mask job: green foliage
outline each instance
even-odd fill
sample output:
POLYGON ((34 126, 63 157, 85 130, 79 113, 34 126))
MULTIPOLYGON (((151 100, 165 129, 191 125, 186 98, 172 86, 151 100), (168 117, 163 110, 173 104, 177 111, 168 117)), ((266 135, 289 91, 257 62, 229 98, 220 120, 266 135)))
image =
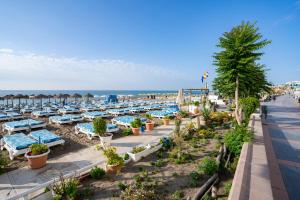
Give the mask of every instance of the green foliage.
POLYGON ((214 65, 217 66, 216 72, 217 76, 213 83, 213 87, 220 95, 228 97, 234 97, 236 88, 241 96, 254 96, 263 91, 269 90, 270 85, 266 79, 264 66, 255 63, 262 57, 263 53, 258 51, 272 42, 262 38, 263 36, 257 31, 259 31, 255 24, 242 22, 241 24, 235 27, 234 26, 230 32, 225 32, 219 40, 217 47, 223 48, 222 50, 214 55, 214 65))
POLYGON ((117 165, 122 165, 123 167, 124 163, 124 162, 123 158, 116 153, 116 148, 114 147, 108 147, 102 151, 104 155, 107 159, 107 164, 110 165, 116 166, 117 165))
POLYGON ((243 111, 245 115, 245 123, 247 124, 249 123, 250 115, 255 112, 255 110, 259 107, 260 103, 258 99, 255 97, 245 97, 247 98, 243 98, 239 100, 239 103, 240 107, 243 111))
POLYGON ((200 129, 198 132, 199 136, 200 136, 206 139, 213 138, 215 136, 215 132, 213 130, 209 129, 200 129))
POLYGON ((204 157, 200 164, 199 163, 198 169, 200 172, 206 175, 212 176, 214 174, 218 171, 218 166, 219 168, 217 161, 213 158, 208 157, 204 157))
POLYGON ((52 189, 56 195, 53 199, 60 200, 58 199, 64 200, 62 199, 74 200, 79 196, 78 185, 79 187, 79 182, 76 178, 64 179, 62 175, 60 178, 60 181, 52 186, 52 189))
POLYGON ((196 171, 193 171, 188 175, 192 178, 189 184, 191 187, 197 187, 199 184, 199 180, 201 179, 201 175, 196 171))
POLYGON ((134 121, 133 121, 130 123, 132 128, 140 128, 142 126, 142 122, 140 118, 135 118, 134 121))
POLYGON ((229 151, 235 155, 239 155, 241 150, 244 143, 245 142, 250 142, 253 136, 252 132, 246 127, 241 125, 236 125, 233 129, 229 130, 225 135, 224 140, 224 142, 229 151))
POLYGON ((0 151, 0 173, 1 175, 4 171, 4 170, 8 163, 8 160, 3 157, 0 151))
POLYGON ((124 160, 128 160, 130 158, 128 153, 125 153, 124 156, 124 160))
POLYGON ((137 146, 139 147, 134 147, 131 152, 131 153, 136 154, 145 150, 147 148, 144 146, 137 146))
POLYGON ((204 107, 202 111, 202 115, 205 121, 209 120, 210 118, 211 110, 205 107, 204 107))
POLYGON ((202 198, 201 200, 214 200, 212 197, 207 194, 205 194, 202 198))
POLYGON ((104 136, 106 132, 107 126, 106 127, 106 122, 103 118, 99 117, 98 117, 93 120, 93 124, 94 132, 100 136, 104 136))
POLYGON ((181 109, 178 113, 180 117, 184 118, 189 116, 189 113, 186 111, 182 110, 181 109))
POLYGON ((31 155, 40 155, 47 152, 49 149, 47 145, 43 144, 32 144, 29 149, 29 150, 31 153, 31 155))
POLYGON ((194 106, 198 107, 200 104, 200 102, 199 101, 195 101, 194 104, 194 106))
POLYGON ((169 149, 174 146, 174 144, 172 140, 169 138, 165 137, 160 139, 160 144, 162 144, 164 149, 167 149, 165 150, 169 149))
POLYGON ((183 192, 178 190, 176 190, 171 196, 171 200, 181 200, 184 196, 183 192))
POLYGON ((123 191, 129 186, 121 182, 118 182, 117 187, 122 191, 123 191))
POLYGON ((122 130, 122 135, 124 136, 128 136, 133 134, 132 131, 132 129, 128 128, 126 128, 122 130))
POLYGON ((106 173, 104 169, 97 167, 95 167, 91 169, 90 174, 93 179, 99 179, 103 178, 103 177, 106 173))
POLYGON ((164 160, 160 159, 158 159, 155 163, 156 168, 157 167, 161 167, 165 164, 164 160))
POLYGON ((224 192, 226 196, 228 196, 230 192, 232 185, 232 183, 230 182, 226 183, 225 182, 224 188, 224 192))

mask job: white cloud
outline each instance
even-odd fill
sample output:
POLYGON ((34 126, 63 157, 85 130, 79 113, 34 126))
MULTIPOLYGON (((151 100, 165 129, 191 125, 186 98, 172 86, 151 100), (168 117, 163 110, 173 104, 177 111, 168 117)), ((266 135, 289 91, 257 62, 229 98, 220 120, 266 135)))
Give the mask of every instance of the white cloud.
POLYGON ((191 82, 190 77, 182 72, 156 66, 152 66, 130 62, 122 60, 92 59, 81 59, 73 57, 61 57, 33 54, 35 53, 24 53, 16 52, 10 49, 0 49, 0 83, 2 89, 177 89, 191 82))

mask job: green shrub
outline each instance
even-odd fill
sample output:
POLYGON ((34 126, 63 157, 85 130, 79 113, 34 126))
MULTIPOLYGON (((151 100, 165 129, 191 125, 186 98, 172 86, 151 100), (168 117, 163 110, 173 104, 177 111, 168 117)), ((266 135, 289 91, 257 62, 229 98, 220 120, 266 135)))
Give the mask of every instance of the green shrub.
POLYGON ((207 108, 204 107, 202 111, 202 115, 205 121, 209 120, 210 118, 211 110, 207 108))
POLYGON ((5 159, 2 155, 0 151, 0 173, 1 175, 4 171, 4 170, 8 163, 7 159, 5 159))
POLYGON ((132 129, 128 128, 126 128, 122 130, 122 135, 124 136, 128 136, 133 134, 132 131, 132 129))
POLYGON ((231 189, 232 183, 230 182, 226 183, 225 182, 224 189, 224 193, 227 197, 229 194, 231 189))
POLYGON ((101 168, 97 167, 95 167, 91 169, 90 174, 93 179, 101 179, 105 174, 105 170, 101 168))
POLYGON ((215 132, 213 130, 209 129, 200 129, 198 132, 199 135, 204 138, 208 139, 209 138, 213 138, 215 136, 215 132))
POLYGON ((162 167, 165 163, 162 159, 158 159, 155 163, 155 166, 158 167, 162 167))
POLYGON ((218 170, 218 165, 217 161, 213 158, 208 157, 204 157, 199 166, 198 167, 199 171, 204 174, 207 175, 211 176, 217 172, 218 170))
POLYGON ((140 118, 135 118, 134 121, 133 121, 130 123, 132 128, 140 128, 142 126, 142 122, 140 118))
POLYGON ((251 114, 255 112, 255 110, 259 107, 260 103, 258 99, 254 97, 245 97, 247 98, 242 98, 239 100, 239 104, 245 115, 245 120, 243 121, 247 124, 248 124, 251 114))
POLYGON ((146 112, 145 117, 147 120, 148 121, 152 121, 153 119, 152 115, 151 115, 147 113, 146 112))
POLYGON ((106 132, 107 127, 106 125, 106 121, 102 118, 100 117, 95 118, 93 121, 93 125, 94 131, 97 135, 101 136, 104 136, 106 132))
POLYGON ((129 186, 121 182, 118 182, 117 187, 122 191, 123 191, 129 186))
POLYGON ((107 164, 110 165, 124 165, 124 161, 123 158, 116 153, 116 148, 114 147, 109 147, 105 149, 104 149, 103 153, 104 155, 107 159, 107 164))
POLYGON ((251 141, 252 137, 253 134, 249 131, 247 127, 238 125, 236 125, 233 129, 229 130, 225 135, 224 140, 224 142, 229 151, 235 155, 239 155, 241 150, 244 143, 244 142, 248 142, 251 141))
POLYGON ((180 117, 184 118, 189 116, 189 113, 186 111, 182 110, 181 109, 178 113, 180 117))
POLYGON ((197 187, 199 183, 199 181, 201 177, 201 175, 196 171, 192 171, 189 175, 192 179, 190 183, 188 184, 192 187, 197 187))
POLYGON ((128 160, 130 158, 128 153, 125 153, 124 156, 124 160, 128 160))
POLYGON ((49 149, 47 145, 43 144, 32 144, 29 149, 29 150, 31 153, 31 155, 40 155, 47 152, 49 149))
POLYGON ((212 197, 207 194, 205 194, 202 198, 202 200, 214 200, 212 197))
POLYGON ((64 179, 62 175, 60 178, 60 181, 52 186, 52 189, 56 195, 53 199, 59 200, 60 199, 68 199, 72 200, 77 198, 79 195, 78 189, 79 183, 79 182, 76 178, 64 179))
POLYGON ((199 101, 195 101, 194 104, 194 106, 198 107, 200 105, 199 101))
POLYGON ((174 192, 171 196, 171 200, 181 200, 184 196, 183 192, 178 190, 174 192))

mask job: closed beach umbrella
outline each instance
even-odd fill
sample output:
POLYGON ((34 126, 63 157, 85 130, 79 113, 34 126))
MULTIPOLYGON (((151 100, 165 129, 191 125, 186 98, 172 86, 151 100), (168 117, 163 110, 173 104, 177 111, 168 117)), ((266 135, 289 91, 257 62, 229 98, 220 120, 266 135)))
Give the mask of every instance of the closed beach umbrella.
POLYGON ((183 104, 184 102, 184 98, 183 91, 181 88, 178 92, 178 95, 176 99, 176 102, 179 106, 183 104))
POLYGON ((18 99, 19 107, 20 110, 20 105, 21 101, 20 103, 21 100, 24 96, 22 94, 18 94, 14 96, 14 99, 18 99))
POLYGON ((93 98, 94 96, 92 94, 88 93, 83 96, 88 99, 86 100, 89 101, 89 98, 93 98))
POLYGON ((76 103, 78 98, 83 98, 81 97, 83 96, 77 93, 76 93, 71 96, 71 97, 75 99, 75 101, 76 103))

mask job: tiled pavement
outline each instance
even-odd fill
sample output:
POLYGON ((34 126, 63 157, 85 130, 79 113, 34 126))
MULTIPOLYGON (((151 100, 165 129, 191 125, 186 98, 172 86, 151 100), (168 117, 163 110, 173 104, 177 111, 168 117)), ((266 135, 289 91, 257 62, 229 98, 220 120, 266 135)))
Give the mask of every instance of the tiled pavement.
POLYGON ((277 98, 277 100, 266 103, 269 113, 263 128, 265 137, 267 154, 270 170, 273 195, 275 199, 288 199, 293 200, 300 199, 300 106, 292 99, 288 96, 281 96, 277 98))

